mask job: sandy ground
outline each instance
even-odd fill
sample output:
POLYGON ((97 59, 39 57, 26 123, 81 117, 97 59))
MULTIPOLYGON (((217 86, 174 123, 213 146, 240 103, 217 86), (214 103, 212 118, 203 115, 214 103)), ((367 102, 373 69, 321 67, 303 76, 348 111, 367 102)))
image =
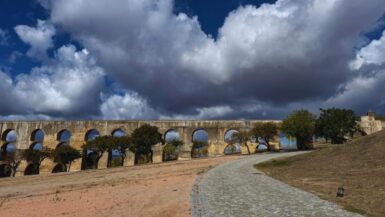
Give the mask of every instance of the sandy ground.
POLYGON ((14 217, 69 216, 75 217, 98 216, 147 216, 166 217, 171 216, 176 217, 191 216, 190 197, 191 188, 196 177, 203 174, 203 172, 221 163, 241 158, 241 156, 222 157, 142 166, 109 169, 77 172, 68 174, 58 174, 46 176, 35 176, 0 179, 0 217, 10 216, 14 217))

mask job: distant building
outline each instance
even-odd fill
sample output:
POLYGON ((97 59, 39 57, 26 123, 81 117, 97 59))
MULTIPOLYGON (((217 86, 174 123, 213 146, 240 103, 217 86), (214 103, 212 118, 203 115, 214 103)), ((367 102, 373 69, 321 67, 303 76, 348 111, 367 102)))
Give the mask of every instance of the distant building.
POLYGON ((376 120, 376 116, 374 112, 370 110, 369 110, 366 116, 362 116, 360 121, 359 123, 361 130, 362 130, 368 135, 382 130, 385 129, 385 121, 380 120, 376 120))

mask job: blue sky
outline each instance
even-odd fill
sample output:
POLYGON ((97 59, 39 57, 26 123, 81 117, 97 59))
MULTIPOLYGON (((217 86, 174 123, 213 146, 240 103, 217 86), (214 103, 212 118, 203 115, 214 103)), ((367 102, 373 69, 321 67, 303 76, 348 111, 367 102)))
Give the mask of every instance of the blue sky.
POLYGON ((167 0, 120 0, 110 4, 106 10, 103 0, 96 0, 88 7, 90 0, 69 1, 38 0, 34 1, 12 0, 1 0, 0 5, 0 96, 3 100, 0 104, 0 119, 241 119, 245 118, 262 119, 282 119, 292 110, 305 108, 315 113, 322 107, 340 107, 351 108, 358 114, 363 114, 369 109, 385 114, 385 96, 382 83, 385 78, 385 28, 384 21, 385 7, 380 0, 376 0, 364 3, 359 0, 328 1, 309 0, 306 4, 293 0, 268 1, 264 0, 167 0))

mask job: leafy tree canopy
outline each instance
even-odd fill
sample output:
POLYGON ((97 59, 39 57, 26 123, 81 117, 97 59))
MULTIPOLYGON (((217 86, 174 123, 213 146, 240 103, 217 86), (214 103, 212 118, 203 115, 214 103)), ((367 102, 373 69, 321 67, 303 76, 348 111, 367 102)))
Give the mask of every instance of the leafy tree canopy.
POLYGON ((264 123, 256 123, 253 128, 252 127, 251 134, 257 138, 261 138, 265 140, 266 144, 267 147, 269 151, 271 150, 270 141, 276 136, 278 132, 278 128, 276 124, 271 122, 268 122, 264 123))
POLYGON ((159 143, 164 143, 164 141, 161 134, 156 126, 151 126, 147 124, 135 129, 131 137, 133 145, 132 149, 135 153, 140 154, 147 154, 151 152, 152 152, 152 146, 153 146, 159 143))
POLYGON ((56 148, 56 149, 52 151, 52 157, 54 161, 54 162, 62 164, 70 164, 77 159, 81 158, 81 156, 80 152, 76 149, 68 145, 63 145, 56 148))
POLYGON ((43 160, 52 156, 52 150, 48 148, 44 148, 41 150, 30 149, 32 148, 24 150, 22 154, 24 159, 25 159, 29 162, 33 163, 34 164, 40 165, 43 160))
POLYGON ((251 132, 244 130, 240 130, 242 131, 239 131, 233 134, 231 139, 234 140, 238 140, 240 144, 244 145, 245 146, 246 146, 248 153, 249 154, 250 154, 250 150, 248 145, 247 142, 251 140, 251 132))
POLYGON ((299 150, 304 150, 312 148, 312 138, 315 132, 315 128, 316 116, 310 112, 306 110, 297 110, 290 114, 283 122, 281 128, 282 132, 287 135, 295 137, 297 140, 297 145, 299 150))
POLYGON ((346 140, 345 137, 347 134, 351 134, 357 130, 356 117, 353 111, 349 109, 328 108, 330 109, 320 109, 321 113, 316 123, 316 134, 319 136, 327 138, 325 139, 330 139, 333 144, 338 144, 342 143, 346 140))

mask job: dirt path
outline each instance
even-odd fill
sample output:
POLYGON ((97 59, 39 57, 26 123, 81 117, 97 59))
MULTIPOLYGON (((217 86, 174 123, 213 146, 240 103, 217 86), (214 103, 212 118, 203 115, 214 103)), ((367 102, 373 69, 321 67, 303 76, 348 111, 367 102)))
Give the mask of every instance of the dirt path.
POLYGON ((241 156, 225 157, 153 165, 121 168, 79 172, 68 174, 61 174, 46 176, 20 177, 0 179, 0 216, 11 216, 16 217, 66 216, 80 217, 93 216, 144 216, 148 217, 191 216, 190 197, 191 188, 196 177, 204 171, 221 163, 241 158, 241 156))

